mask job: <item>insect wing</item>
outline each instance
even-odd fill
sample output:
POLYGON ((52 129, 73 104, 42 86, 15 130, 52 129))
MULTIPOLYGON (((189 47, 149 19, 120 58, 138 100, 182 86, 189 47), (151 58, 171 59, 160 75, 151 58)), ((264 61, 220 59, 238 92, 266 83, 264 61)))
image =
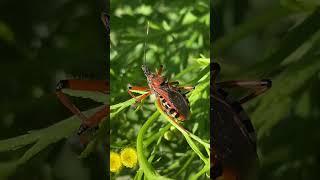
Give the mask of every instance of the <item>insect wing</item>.
POLYGON ((168 92, 168 97, 171 103, 174 104, 174 105, 178 112, 184 116, 186 120, 188 118, 190 114, 190 108, 187 100, 185 96, 184 96, 180 93, 176 91, 169 89, 168 92))
POLYGON ((213 145, 215 153, 217 158, 221 160, 225 165, 238 168, 244 167, 248 167, 249 164, 251 164, 251 160, 256 159, 256 149, 255 144, 251 142, 248 131, 247 131, 242 123, 240 118, 237 113, 235 113, 232 107, 224 98, 221 94, 215 93, 214 96, 214 111, 213 122, 211 123, 213 134, 213 145))

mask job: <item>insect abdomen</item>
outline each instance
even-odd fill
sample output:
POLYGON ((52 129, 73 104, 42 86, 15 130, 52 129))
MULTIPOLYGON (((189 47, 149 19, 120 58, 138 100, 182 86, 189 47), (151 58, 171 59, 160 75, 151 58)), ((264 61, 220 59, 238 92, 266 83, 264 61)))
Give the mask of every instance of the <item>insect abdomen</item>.
POLYGON ((160 96, 159 95, 161 105, 163 109, 166 113, 169 116, 175 119, 177 119, 181 121, 184 121, 186 119, 184 115, 178 112, 175 108, 170 105, 164 97, 160 96))
POLYGON ((250 140, 254 145, 255 147, 256 143, 256 134, 253 126, 250 119, 247 114, 242 107, 240 103, 232 98, 227 92, 222 89, 219 88, 217 91, 223 98, 232 108, 233 110, 238 116, 246 130, 250 139, 250 140))

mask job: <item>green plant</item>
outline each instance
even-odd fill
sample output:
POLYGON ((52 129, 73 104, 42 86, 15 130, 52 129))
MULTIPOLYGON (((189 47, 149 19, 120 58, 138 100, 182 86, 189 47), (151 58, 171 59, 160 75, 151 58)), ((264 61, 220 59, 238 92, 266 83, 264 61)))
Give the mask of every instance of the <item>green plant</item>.
POLYGON ((261 168, 259 179, 317 179, 318 175, 319 161, 318 145, 319 139, 318 133, 319 105, 317 92, 319 88, 319 73, 320 69, 319 58, 319 33, 320 27, 319 23, 320 13, 319 5, 314 1, 285 1, 270 1, 266 4, 254 4, 254 1, 247 1, 239 6, 221 1, 215 4, 212 10, 215 14, 214 22, 224 22, 230 26, 214 25, 214 32, 221 32, 214 39, 211 50, 213 54, 222 66, 222 72, 221 79, 251 79, 270 78, 273 82, 272 88, 265 94, 249 103, 245 107, 253 123, 258 135, 258 152, 261 163, 261 168))
POLYGON ((162 178, 191 178, 208 179, 209 171, 209 87, 209 58, 209 33, 209 6, 207 1, 161 2, 150 2, 143 4, 135 2, 122 3, 111 1, 111 59, 110 68, 111 90, 110 143, 111 150, 118 151, 127 146, 136 146, 139 159, 139 166, 134 169, 124 169, 120 172, 111 175, 112 178, 127 176, 137 179, 145 177, 149 179, 162 178), (158 110, 153 96, 140 103, 138 108, 131 108, 136 101, 127 94, 128 84, 140 86, 146 86, 147 82, 141 67, 144 57, 144 45, 146 41, 146 65, 152 70, 162 64, 165 70, 164 74, 170 81, 177 80, 182 85, 193 85, 197 87, 188 97, 191 104, 191 118, 180 124, 192 133, 172 129, 170 121, 158 110), (147 38, 145 28, 147 20, 151 26, 147 38), (169 138, 166 134, 171 134, 169 138))
MULTIPOLYGON (((14 173, 19 166, 23 165, 32 158, 33 158, 42 151, 49 147, 51 145, 63 139, 68 138, 76 133, 76 131, 80 125, 80 121, 76 116, 72 116, 53 125, 43 129, 28 131, 30 133, 16 137, 3 140, 0 141, 0 152, 5 152, 16 151, 28 147, 25 151, 21 156, 16 159, 5 162, 0 162, 0 178, 6 178, 14 173)), ((97 142, 101 141, 105 138, 106 134, 106 125, 107 121, 105 120, 101 125, 99 130, 96 135, 96 139, 95 137, 84 150, 80 156, 82 158, 87 156, 91 152, 92 152, 97 142)), ((70 95, 85 98, 89 98, 97 102, 103 103, 107 103, 107 96, 102 93, 93 93, 89 92, 75 91, 65 90, 64 92, 70 95)), ((99 107, 84 111, 84 115, 89 115, 95 112, 99 107)))
MULTIPOLYGON (((158 103, 154 103, 158 110, 149 118, 144 122, 137 122, 143 124, 137 135, 137 146, 140 168, 135 178, 140 180, 142 172, 150 179, 160 179, 164 177, 156 173, 153 163, 154 158, 164 158, 160 156, 161 141, 166 141, 162 139, 166 131, 168 131, 170 127, 167 122, 168 121, 176 128, 180 131, 189 147, 184 145, 182 149, 178 148, 181 152, 186 151, 187 153, 177 158, 169 158, 170 162, 163 164, 162 171, 169 175, 175 174, 175 177, 179 177, 180 174, 185 173, 191 178, 197 178, 205 173, 208 173, 210 164, 209 161, 209 150, 210 146, 209 141, 209 133, 208 129, 203 130, 197 127, 198 126, 202 127, 209 126, 209 67, 209 59, 205 58, 197 59, 198 63, 194 63, 190 68, 198 69, 202 73, 198 73, 201 77, 196 77, 190 82, 197 82, 197 85, 194 91, 192 91, 189 98, 192 112, 199 112, 200 115, 195 115, 185 123, 183 124, 178 124, 167 116, 159 107, 158 103), (179 167, 175 162, 181 163, 190 156, 193 158, 195 153, 202 161, 202 169, 199 169, 199 172, 193 170, 193 177, 186 170, 191 168, 194 166, 189 160, 189 167, 180 165, 179 167), (192 133, 183 128, 184 124, 188 125, 194 131, 192 133), (164 118, 165 116, 165 122, 162 118, 160 122, 155 122, 159 118, 160 112, 164 118), (200 138, 193 133, 202 134, 205 138, 200 138), (176 166, 171 168, 169 164, 174 164, 176 166), (205 154, 203 154, 203 150, 205 150, 205 154)), ((111 106, 111 122, 115 121, 117 115, 135 103, 135 99, 131 99, 111 106)), ((177 152, 168 148, 167 153, 170 153, 169 157, 177 152)), ((175 143, 184 144, 184 142, 177 139, 170 143, 175 143)), ((121 132, 121 126, 116 134, 129 133, 126 131, 121 132)), ((184 71, 176 76, 181 76, 189 71, 184 71)), ((115 147, 115 143, 112 143, 112 133, 111 135, 111 147, 115 147)), ((164 153, 163 156, 169 156, 165 154, 164 153)), ((138 93, 144 93, 136 91, 138 93)), ((144 110, 143 113, 147 113, 144 110)))

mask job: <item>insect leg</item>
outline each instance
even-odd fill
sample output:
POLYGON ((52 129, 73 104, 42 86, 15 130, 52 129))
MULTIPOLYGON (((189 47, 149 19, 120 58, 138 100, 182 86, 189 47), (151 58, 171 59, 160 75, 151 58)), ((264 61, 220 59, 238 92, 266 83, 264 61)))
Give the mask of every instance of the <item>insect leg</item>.
POLYGON ((270 88, 271 88, 272 84, 271 80, 265 79, 258 81, 230 81, 220 82, 216 84, 222 88, 232 88, 237 87, 249 89, 253 90, 254 91, 239 100, 240 104, 242 104, 258 96, 266 91, 270 88))
POLYGON ((190 91, 194 90, 195 87, 193 86, 179 86, 178 87, 179 83, 178 81, 172 81, 167 83, 169 83, 169 85, 170 85, 177 89, 178 90, 185 90, 190 91))
MULTIPOLYGON (((130 85, 129 88, 128 93, 131 97, 135 98, 138 103, 138 100, 137 95, 136 97, 133 93, 134 90, 139 91, 150 91, 148 87, 133 86, 130 85)), ((141 98, 140 102, 142 100, 141 98)))
POLYGON ((179 86, 178 88, 181 90, 191 91, 195 89, 195 87, 193 86, 179 86))
POLYGON ((171 81, 173 82, 169 82, 169 85, 175 86, 179 85, 179 82, 177 81, 171 81))
POLYGON ((133 90, 142 91, 146 91, 150 89, 147 87, 133 86, 132 87, 129 83, 129 90, 133 90))
POLYGON ((158 75, 161 75, 163 70, 163 65, 160 65, 159 70, 156 71, 158 75))
MULTIPOLYGON (((86 125, 83 124, 88 124, 97 125, 102 119, 101 115, 105 115, 103 117, 108 115, 108 108, 105 106, 102 111, 97 112, 93 115, 90 117, 86 117, 72 102, 62 91, 64 89, 82 90, 93 91, 97 91, 107 93, 109 93, 109 86, 108 81, 100 80, 62 80, 60 81, 59 81, 56 87, 56 94, 58 98, 62 103, 65 106, 82 121, 82 125, 80 127, 78 134, 80 134, 84 131, 80 130, 84 128, 81 127, 86 125)), ((86 129, 87 129, 91 126, 87 127, 86 129)))
POLYGON ((193 86, 173 86, 173 88, 179 92, 184 95, 195 89, 195 87, 193 86))
POLYGON ((148 92, 145 94, 144 94, 138 98, 137 97, 136 102, 140 102, 144 99, 150 95, 151 95, 152 92, 150 91, 148 92))
POLYGON ((86 121, 87 119, 87 117, 82 113, 81 112, 71 101, 61 90, 57 90, 56 93, 56 94, 58 98, 62 103, 65 107, 66 107, 74 114, 80 119, 83 121, 86 121))
MULTIPOLYGON (((129 95, 133 97, 135 100, 135 104, 132 106, 136 106, 134 105, 140 102, 144 99, 148 97, 150 94, 151 96, 152 91, 151 90, 147 91, 148 92, 144 94, 139 97, 135 96, 131 91, 130 88, 128 91, 129 95)), ((143 106, 140 106, 137 108, 141 107, 143 106)))
POLYGON ((82 123, 78 131, 78 135, 80 135, 88 129, 92 127, 97 127, 103 118, 107 116, 108 115, 110 110, 109 106, 105 105, 100 110, 96 112, 86 120, 82 122, 82 123))

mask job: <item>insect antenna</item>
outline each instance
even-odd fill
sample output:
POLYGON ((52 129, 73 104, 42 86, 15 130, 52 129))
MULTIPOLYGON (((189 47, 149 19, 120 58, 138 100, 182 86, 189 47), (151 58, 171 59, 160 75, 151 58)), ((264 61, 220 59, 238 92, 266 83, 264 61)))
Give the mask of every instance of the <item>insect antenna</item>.
POLYGON ((146 33, 144 45, 144 61, 143 65, 146 66, 146 52, 147 46, 146 48, 148 33, 149 35, 149 21, 147 21, 146 33))
POLYGON ((146 48, 147 41, 147 37, 149 33, 149 21, 147 21, 146 33, 144 45, 144 61, 142 67, 142 69, 145 75, 148 76, 151 74, 149 70, 146 65, 146 50, 147 46, 146 48))

